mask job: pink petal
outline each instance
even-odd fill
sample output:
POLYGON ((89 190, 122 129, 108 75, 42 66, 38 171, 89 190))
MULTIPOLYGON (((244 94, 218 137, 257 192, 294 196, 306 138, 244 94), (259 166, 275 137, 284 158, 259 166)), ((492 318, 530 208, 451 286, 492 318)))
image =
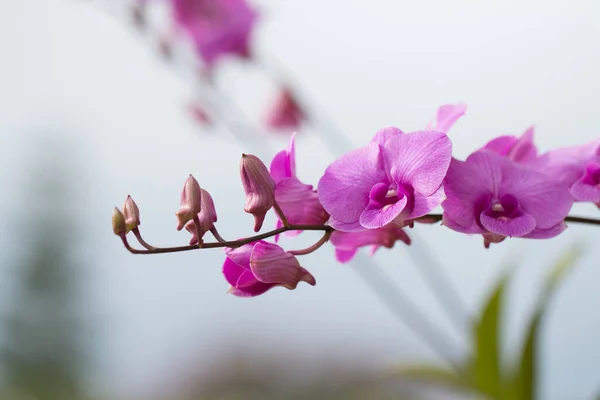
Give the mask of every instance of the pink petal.
POLYGON ((402 135, 398 135, 387 140, 385 148, 389 151, 385 153, 388 163, 391 167, 391 174, 398 184, 409 185, 413 187, 415 191, 426 196, 433 194, 440 186, 445 176, 451 160, 452 145, 449 139, 445 134, 426 131, 421 131, 402 135))
POLYGON ((406 206, 408 201, 406 197, 403 197, 393 204, 382 207, 376 204, 369 204, 365 210, 360 215, 359 221, 362 226, 368 229, 374 229, 382 227, 393 221, 402 211, 406 206))
POLYGON ((270 174, 276 183, 285 178, 296 177, 295 166, 295 133, 291 135, 291 136, 287 151, 283 150, 276 154, 270 165, 270 174))
POLYGON ((534 218, 537 228, 546 229, 550 228, 562 221, 568 214, 572 206, 573 202, 569 189, 552 177, 515 163, 507 159, 500 158, 501 160, 503 178, 502 189, 499 195, 509 194, 515 197, 518 201, 522 210, 534 218))
POLYGON ((576 201, 589 201, 596 202, 600 201, 600 163, 590 162, 586 167, 582 175, 582 177, 573 184, 570 189, 571 193, 576 201))
POLYGON ((317 195, 311 185, 305 185, 296 178, 286 178, 277 183, 275 191, 275 199, 288 219, 291 224, 298 224, 319 225, 323 224, 328 220, 329 216, 320 203, 317 195))
POLYGON ((442 204, 445 216, 465 228, 469 228, 475 223, 475 219, 482 210, 476 208, 479 203, 489 201, 490 194, 497 193, 502 179, 501 169, 495 157, 490 156, 491 152, 481 151, 473 154, 464 162, 453 158, 444 181, 444 188, 447 198, 442 204))
POLYGON ((264 242, 255 243, 252 253, 250 263, 250 267, 254 275, 260 281, 264 283, 275 283, 280 284, 289 289, 294 289, 301 280, 313 285, 315 284, 314 277, 304 269, 300 267, 298 260, 292 254, 285 252, 282 248, 275 244, 264 242))
POLYGON ((482 149, 490 150, 502 156, 507 156, 510 151, 517 141, 517 139, 515 136, 511 136, 505 135, 507 136, 503 136, 497 137, 488 142, 482 149))
POLYGON ((444 187, 440 186, 438 190, 429 196, 423 196, 417 193, 414 194, 414 203, 412 211, 406 219, 413 219, 421 217, 426 215, 439 205, 444 201, 446 197, 444 187))
POLYGON ((516 162, 521 163, 525 163, 536 159, 537 155, 537 149, 533 142, 534 128, 530 126, 525 132, 514 144, 508 153, 508 158, 516 162))
POLYGON ((447 133, 460 117, 464 116, 468 107, 463 103, 459 103, 455 105, 450 104, 439 107, 437 114, 436 123, 431 130, 437 131, 438 132, 447 133))
POLYGON ((243 273, 247 270, 242 267, 229 258, 226 258, 223 267, 223 273, 227 281, 233 286, 237 285, 238 280, 243 273))
POLYGON ((523 237, 527 238, 538 239, 543 239, 552 238, 557 236, 561 233, 567 228, 567 225, 563 220, 555 225, 549 228, 544 229, 540 228, 536 228, 531 232, 523 237))
POLYGON ((478 234, 486 232, 476 223, 473 218, 468 225, 463 225, 453 220, 451 216, 448 213, 444 212, 442 219, 442 225, 448 227, 448 228, 458 232, 470 234, 478 234))
POLYGON ((361 214, 369 203, 369 192, 374 185, 387 179, 386 173, 383 169, 383 161, 379 146, 373 143, 369 145, 350 152, 337 159, 326 169, 325 173, 318 183, 318 195, 322 205, 335 221, 345 224, 355 224, 359 219, 361 214))
POLYGON ((600 201, 600 184, 593 185, 586 183, 581 180, 579 180, 571 186, 570 192, 575 200, 580 201, 589 202, 587 201, 596 202, 600 201))
POLYGON ((481 223, 486 229, 493 233, 510 237, 515 236, 520 237, 532 232, 536 226, 536 221, 533 217, 526 213, 522 213, 514 218, 499 217, 495 218, 485 211, 482 212, 480 217, 481 223))
POLYGON ((371 143, 376 143, 384 147, 386 141, 392 137, 397 136, 403 134, 401 130, 393 126, 389 126, 377 131, 375 135, 371 141, 371 143))
POLYGON ((240 267, 245 269, 249 269, 250 258, 252 250, 254 243, 250 243, 242 246, 238 248, 225 248, 225 252, 227 259, 229 259, 240 267))
POLYGON ((345 263, 351 261, 357 253, 357 249, 349 250, 336 249, 335 251, 336 259, 341 263, 345 263))
POLYGON ((364 231, 366 228, 361 225, 359 220, 353 222, 347 223, 336 220, 333 216, 328 221, 328 225, 339 231, 346 232, 353 232, 364 231))

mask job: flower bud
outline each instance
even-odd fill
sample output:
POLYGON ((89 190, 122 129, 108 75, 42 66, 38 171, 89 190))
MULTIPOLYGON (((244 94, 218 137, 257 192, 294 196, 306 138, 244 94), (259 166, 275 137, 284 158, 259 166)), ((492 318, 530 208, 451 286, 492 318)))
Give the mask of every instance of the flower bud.
POLYGON ((115 207, 112 218, 112 222, 113 230, 114 234, 118 236, 123 236, 127 233, 127 229, 124 215, 123 214, 117 207, 115 207))
POLYGON ((242 182, 246 195, 246 202, 244 210, 248 213, 253 214, 255 218, 254 232, 258 232, 261 228, 265 218, 266 213, 273 207, 275 201, 274 196, 275 183, 263 162, 257 156, 243 154, 240 166, 240 171, 242 182))
POLYGON ((186 230, 193 236, 190 240, 190 245, 197 244, 204 234, 212 229, 216 221, 217 223, 217 216, 213 200, 208 191, 201 189, 202 195, 201 199, 202 209, 198 215, 199 226, 198 229, 194 220, 188 222, 185 226, 186 230), (198 236, 200 233, 200 239, 198 236))
POLYGON ((124 204, 123 208, 123 212, 125 220, 126 226, 126 231, 128 232, 132 230, 137 228, 140 224, 139 210, 137 205, 134 201, 131 196, 128 196, 124 204))
POLYGON ((296 257, 275 244, 262 241, 257 241, 234 249, 230 248, 225 249, 227 257, 223 266, 223 272, 227 281, 231 284, 230 294, 242 297, 251 297, 260 295, 277 286, 282 286, 290 290, 295 289, 299 282, 303 281, 314 286, 316 282, 314 277, 305 269, 301 267, 296 257))
POLYGON ((201 201, 202 195, 200 186, 196 180, 191 174, 186 181, 181 195, 180 208, 176 213, 178 221, 177 230, 181 230, 189 220, 194 219, 201 210, 201 201))

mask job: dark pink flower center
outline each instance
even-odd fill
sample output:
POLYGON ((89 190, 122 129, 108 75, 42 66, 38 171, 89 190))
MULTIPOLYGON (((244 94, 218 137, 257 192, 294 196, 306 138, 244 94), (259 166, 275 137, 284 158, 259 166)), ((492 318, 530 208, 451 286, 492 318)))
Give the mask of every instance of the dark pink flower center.
POLYGON ((521 210, 519 208, 519 204, 517 199, 513 196, 509 194, 505 194, 500 200, 492 201, 489 208, 486 212, 487 215, 494 218, 502 218, 507 219, 514 218, 522 214, 521 210))
POLYGON ((596 163, 589 163, 586 168, 585 173, 582 179, 582 182, 589 185, 594 186, 600 185, 600 164, 596 163))
POLYGON ((378 205, 380 209, 385 209, 390 206, 397 203, 397 202, 405 197, 409 200, 412 198, 412 188, 402 185, 378 183, 372 187, 369 195, 370 203, 378 205))

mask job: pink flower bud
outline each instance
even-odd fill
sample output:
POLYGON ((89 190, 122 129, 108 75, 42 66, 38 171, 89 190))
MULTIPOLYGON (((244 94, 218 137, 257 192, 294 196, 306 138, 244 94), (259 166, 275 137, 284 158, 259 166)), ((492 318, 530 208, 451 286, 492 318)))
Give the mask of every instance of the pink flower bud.
POLYGON ((201 201, 202 195, 200 186, 195 178, 191 174, 186 181, 181 195, 180 208, 176 213, 178 221, 177 230, 181 230, 187 222, 195 218, 201 210, 201 201))
POLYGON ((258 232, 261 228, 265 218, 266 213, 273 207, 275 201, 274 196, 275 183, 263 162, 257 156, 243 154, 240 166, 240 172, 243 185, 246 195, 246 202, 244 210, 248 213, 253 214, 255 218, 254 232, 258 232))
POLYGON ((124 204, 123 208, 123 212, 125 220, 127 232, 137 228, 141 224, 140 222, 139 211, 138 207, 134 201, 131 196, 128 196, 124 204))
POLYGON ((113 213, 112 220, 113 232, 118 236, 123 236, 127 233, 127 229, 124 215, 123 214, 116 206, 113 213))
POLYGON ((232 285, 230 293, 242 297, 248 297, 257 296, 276 286, 282 286, 290 290, 295 289, 299 282, 303 281, 314 286, 316 282, 312 274, 300 266, 298 261, 294 256, 275 244, 263 241, 259 241, 234 249, 229 248, 225 249, 227 257, 223 266, 223 272, 228 282, 232 285))
POLYGON ((279 129, 287 129, 292 130, 299 129, 306 118, 306 114, 290 89, 285 88, 280 91, 276 100, 272 106, 266 119, 266 126, 270 129, 278 130, 279 129))
POLYGON ((213 228, 215 222, 217 222, 217 216, 213 200, 208 191, 201 189, 202 197, 201 196, 202 209, 198 215, 198 219, 200 223, 199 230, 201 235, 198 239, 198 231, 196 224, 193 220, 188 222, 185 227, 191 234, 190 245, 197 244, 205 233, 209 231, 213 228))

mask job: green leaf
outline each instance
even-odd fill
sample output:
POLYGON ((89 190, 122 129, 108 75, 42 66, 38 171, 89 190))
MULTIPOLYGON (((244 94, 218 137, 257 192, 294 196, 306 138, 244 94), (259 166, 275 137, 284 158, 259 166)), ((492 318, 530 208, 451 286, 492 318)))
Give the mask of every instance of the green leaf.
POLYGON ((500 331, 502 306, 505 289, 508 281, 508 273, 500 279, 492 294, 486 304, 480 319, 475 326, 475 351, 473 363, 471 367, 472 379, 472 384, 477 390, 494 398, 500 398, 502 390, 502 379, 499 352, 500 354, 500 331))
POLYGON ((578 247, 574 247, 568 251, 563 255, 549 272, 542 292, 535 310, 530 319, 524 340, 519 362, 515 369, 516 373, 513 379, 512 393, 510 397, 519 400, 532 400, 536 399, 537 375, 538 371, 537 366, 538 355, 537 354, 541 323, 547 309, 549 302, 559 285, 568 275, 582 254, 582 250, 578 247))
POLYGON ((464 376, 463 376, 454 370, 432 365, 409 365, 400 368, 394 375, 400 377, 446 387, 464 389, 468 387, 468 383, 464 376))

